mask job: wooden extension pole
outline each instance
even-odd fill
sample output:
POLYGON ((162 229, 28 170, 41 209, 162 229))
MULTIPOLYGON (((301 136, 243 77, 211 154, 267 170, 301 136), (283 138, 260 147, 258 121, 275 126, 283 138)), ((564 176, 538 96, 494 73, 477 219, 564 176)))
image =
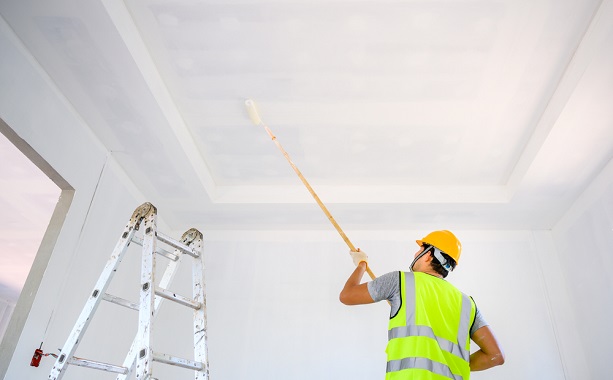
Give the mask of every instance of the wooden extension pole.
MULTIPOLYGON (((289 154, 285 151, 272 132, 263 122, 259 116, 254 101, 248 98, 245 102, 246 107, 250 118, 254 124, 263 126, 270 137, 280 150, 303 183, 334 227, 341 236, 352 252, 357 250, 355 247, 340 227, 308 182, 297 167, 290 158, 289 154)), ((366 272, 369 274, 370 278, 374 280, 376 277, 367 264, 366 272)))
MULTIPOLYGON (((281 145, 270 129, 260 120, 258 124, 263 125, 266 131, 273 141, 283 154, 300 179, 306 187, 329 220, 341 236, 352 252, 357 250, 330 213, 301 172, 293 162, 288 154, 281 145)), ((370 277, 373 281, 376 277, 367 264, 366 271, 370 277)))

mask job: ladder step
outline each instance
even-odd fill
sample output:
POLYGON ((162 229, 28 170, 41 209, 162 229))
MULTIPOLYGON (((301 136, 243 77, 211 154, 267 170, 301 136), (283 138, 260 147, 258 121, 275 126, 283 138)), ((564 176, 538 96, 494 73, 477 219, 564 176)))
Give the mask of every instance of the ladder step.
POLYGON ((189 369, 200 371, 206 368, 203 363, 189 360, 160 353, 152 352, 152 356, 153 360, 158 362, 176 366, 184 368, 189 369))
POLYGON ((155 287, 155 295, 159 296, 178 303, 196 310, 200 309, 203 305, 201 303, 188 298, 158 287, 155 287))
POLYGON ((75 357, 72 357, 68 362, 68 364, 94 369, 121 374, 128 374, 128 368, 111 364, 75 357))
MULTIPOLYGON (((156 253, 173 261, 177 261, 179 258, 179 256, 164 249, 158 247, 155 253, 156 253)), ((133 236, 131 240, 131 241, 140 246, 144 245, 143 244, 143 239, 140 238, 136 236, 133 236)))
POLYGON ((106 293, 105 293, 102 298, 107 301, 128 308, 139 311, 139 305, 137 304, 116 296, 106 293))
POLYGON ((181 243, 162 233, 158 231, 157 234, 157 239, 177 249, 182 251, 182 252, 191 256, 195 258, 199 258, 200 257, 198 252, 184 244, 181 243))

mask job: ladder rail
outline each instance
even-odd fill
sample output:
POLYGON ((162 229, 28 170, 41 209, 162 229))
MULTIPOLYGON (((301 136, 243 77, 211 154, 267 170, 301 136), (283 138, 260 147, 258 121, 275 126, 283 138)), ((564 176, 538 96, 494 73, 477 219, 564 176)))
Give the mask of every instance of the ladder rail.
MULTIPOLYGON (((192 267, 193 300, 201 304, 200 308, 193 311, 194 315, 193 328, 194 360, 203 363, 203 370, 195 373, 195 380, 209 380, 208 350, 207 343, 207 316, 206 293, 206 288, 204 278, 205 273, 204 262, 204 255, 200 254, 198 258, 194 258, 194 263, 192 267)), ((200 233, 200 238, 195 242, 199 252, 202 252, 202 236, 200 233)))
POLYGON ((126 251, 130 241, 135 232, 134 225, 129 224, 125 229, 123 236, 116 245, 110 258, 104 268, 97 281, 93 291, 89 297, 75 324, 54 365, 49 376, 49 380, 60 380, 62 377, 69 362, 81 341, 84 334, 91 321, 91 316, 97 309, 107 289, 111 279, 114 275, 117 267, 126 251))
POLYGON ((136 364, 136 380, 148 380, 151 375, 152 369, 152 357, 151 344, 153 325, 153 317, 155 301, 155 295, 154 291, 155 283, 156 257, 155 253, 156 249, 156 242, 157 222, 156 215, 152 215, 144 221, 145 227, 142 250, 141 274, 140 307, 139 311, 137 337, 138 342, 136 364))

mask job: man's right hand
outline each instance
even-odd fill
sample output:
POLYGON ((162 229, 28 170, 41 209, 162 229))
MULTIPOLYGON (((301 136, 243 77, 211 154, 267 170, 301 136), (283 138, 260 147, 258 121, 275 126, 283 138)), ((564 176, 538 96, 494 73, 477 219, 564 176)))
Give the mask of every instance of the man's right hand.
POLYGON ((350 251, 350 254, 352 258, 353 262, 356 267, 358 266, 360 262, 365 262, 368 266, 368 256, 362 251, 358 248, 357 251, 350 251))

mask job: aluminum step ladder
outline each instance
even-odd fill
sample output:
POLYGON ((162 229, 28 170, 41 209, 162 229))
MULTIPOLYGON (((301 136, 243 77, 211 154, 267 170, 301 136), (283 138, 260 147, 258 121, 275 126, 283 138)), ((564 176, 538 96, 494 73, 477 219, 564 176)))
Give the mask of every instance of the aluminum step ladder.
POLYGON ((185 232, 179 242, 157 231, 157 209, 150 203, 145 203, 136 209, 125 228, 82 311, 51 371, 48 379, 55 380, 62 379, 70 365, 80 366, 104 371, 118 373, 117 380, 126 380, 136 367, 135 378, 139 380, 152 380, 152 365, 154 361, 194 370, 196 380, 209 380, 209 374, 207 344, 207 327, 203 256, 202 251, 202 233, 193 228, 185 232), (138 330, 122 366, 80 358, 73 356, 94 314, 102 300, 139 311, 138 330), (164 298, 193 309, 193 332, 194 360, 180 358, 150 350, 154 318, 164 298), (142 258, 140 300, 138 304, 106 293, 113 276, 131 242, 142 246, 142 258), (192 275, 193 283, 193 295, 191 299, 166 290, 173 278, 180 259, 184 254, 193 257, 192 275), (158 254, 170 259, 161 279, 157 285, 155 279, 156 258, 158 254), (174 253, 157 246, 158 240, 174 249, 174 253), (142 239, 135 235, 140 228, 144 224, 142 239))

